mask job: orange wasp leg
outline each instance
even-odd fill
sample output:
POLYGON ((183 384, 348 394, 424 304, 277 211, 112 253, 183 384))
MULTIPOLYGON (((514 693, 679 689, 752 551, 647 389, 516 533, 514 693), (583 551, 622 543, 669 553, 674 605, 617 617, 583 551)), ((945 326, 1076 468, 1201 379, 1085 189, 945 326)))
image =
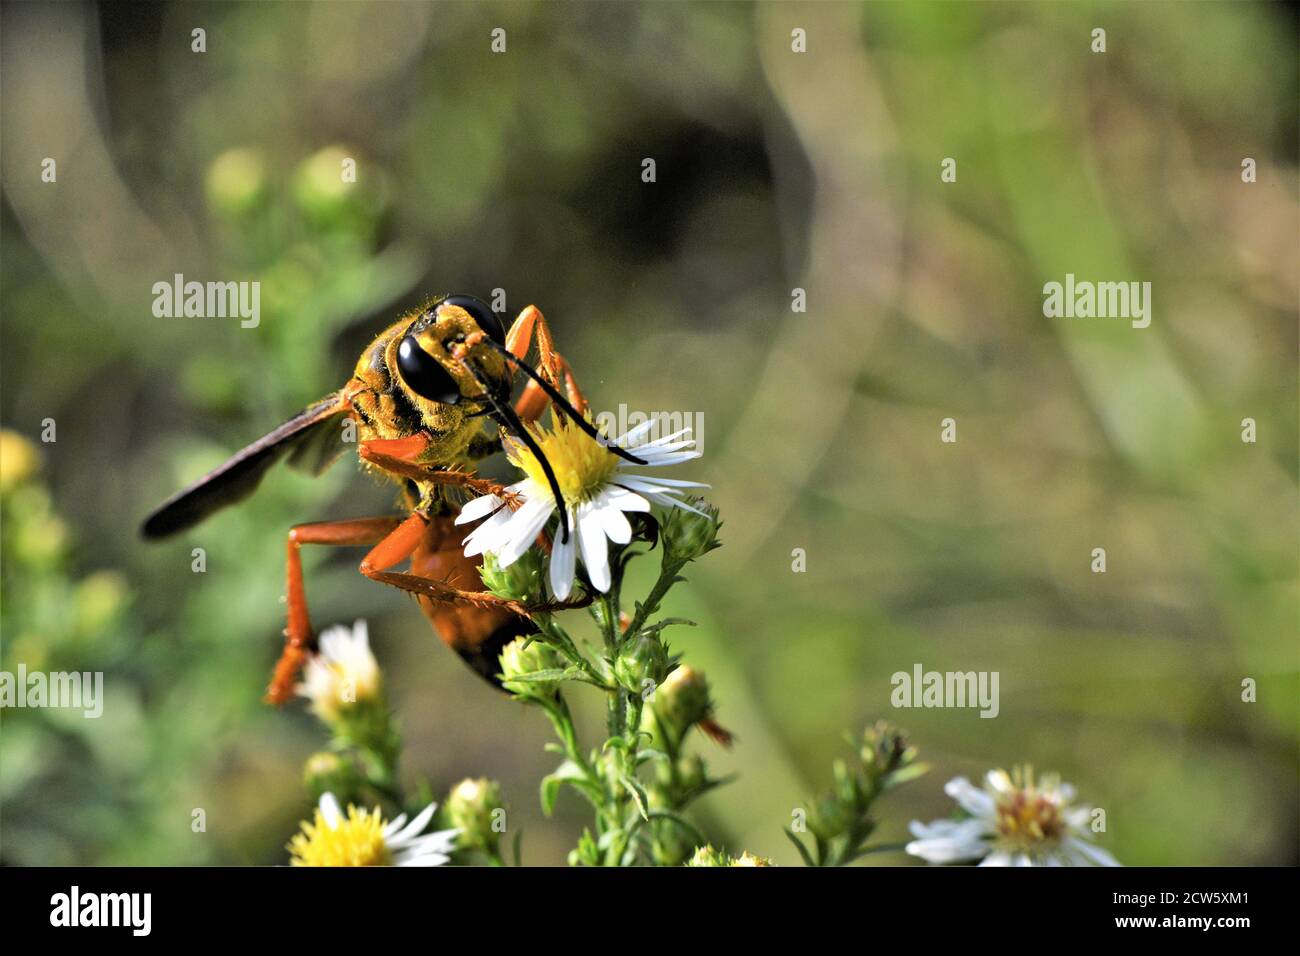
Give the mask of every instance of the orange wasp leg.
MULTIPOLYGON (((506 348, 521 361, 525 358, 535 338, 539 357, 539 371, 557 388, 562 386, 570 402, 580 414, 586 414, 590 406, 578 386, 568 363, 556 349, 547 321, 539 309, 531 305, 521 312, 507 333, 506 348)), ((529 381, 515 406, 516 413, 525 422, 537 421, 545 409, 548 397, 535 382, 529 381)))
POLYGON ((371 579, 391 585, 408 592, 425 596, 440 603, 469 605, 482 608, 502 608, 527 618, 531 612, 550 611, 584 606, 591 601, 529 605, 502 598, 488 591, 465 591, 444 582, 414 574, 389 571, 393 566, 409 558, 420 545, 428 525, 428 519, 418 511, 406 519, 368 553, 359 566, 360 573, 371 579))
POLYGON ((408 573, 385 571, 368 571, 367 577, 411 593, 425 596, 438 603, 467 605, 483 608, 502 608, 523 617, 530 617, 532 613, 550 612, 580 608, 590 605, 594 599, 594 595, 587 595, 578 600, 563 602, 550 602, 534 605, 526 605, 519 602, 502 598, 489 591, 474 592, 462 590, 444 582, 408 573))
POLYGON ((287 621, 285 645, 266 694, 266 701, 278 705, 285 703, 292 694, 293 682, 312 648, 314 639, 304 585, 300 549, 303 544, 320 544, 342 547, 374 544, 385 539, 398 527, 400 519, 393 517, 372 517, 340 521, 312 523, 295 526, 288 534, 286 584, 287 621))
POLYGON ((479 493, 505 495, 504 486, 499 483, 475 477, 467 472, 452 470, 443 466, 421 464, 401 455, 387 454, 383 449, 389 440, 363 441, 357 452, 362 459, 388 472, 417 481, 427 481, 451 486, 466 487, 479 493))
POLYGON ((400 439, 373 439, 362 442, 358 449, 359 457, 370 461, 372 454, 409 463, 415 462, 426 450, 430 440, 428 435, 422 431, 400 439))

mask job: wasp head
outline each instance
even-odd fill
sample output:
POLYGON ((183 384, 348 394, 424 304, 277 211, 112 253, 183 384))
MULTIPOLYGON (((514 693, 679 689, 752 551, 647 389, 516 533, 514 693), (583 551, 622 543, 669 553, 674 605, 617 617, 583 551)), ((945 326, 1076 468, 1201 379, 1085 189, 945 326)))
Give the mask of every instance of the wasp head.
POLYGON ((457 405, 464 401, 488 402, 492 398, 509 398, 510 374, 497 346, 504 342, 504 333, 500 320, 484 302, 468 294, 438 297, 421 309, 402 334, 393 341, 388 365, 396 371, 401 386, 416 405, 431 403, 457 405))

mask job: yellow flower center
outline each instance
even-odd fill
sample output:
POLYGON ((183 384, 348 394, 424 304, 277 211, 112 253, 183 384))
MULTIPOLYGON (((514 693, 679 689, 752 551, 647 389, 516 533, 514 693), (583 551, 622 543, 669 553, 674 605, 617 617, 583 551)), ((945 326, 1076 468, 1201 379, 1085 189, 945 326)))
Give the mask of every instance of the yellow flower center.
POLYGON ((1065 834, 1066 826, 1062 812, 1062 805, 1056 780, 1044 778, 1037 786, 1033 781, 1032 770, 1017 768, 1013 776, 1015 788, 998 798, 996 806, 996 823, 1000 841, 1022 849, 1030 849, 1055 842, 1065 834))
MULTIPOLYGON (((619 458, 567 420, 553 421, 553 429, 529 428, 554 472, 565 503, 572 506, 593 498, 613 478, 619 458)), ((549 483, 537 457, 519 442, 511 443, 509 454, 510 461, 540 487, 549 490, 549 483)))
POLYGON ((314 822, 302 822, 302 833, 294 835, 288 847, 292 866, 387 866, 392 864, 392 857, 383 837, 384 822, 379 808, 369 811, 349 805, 346 817, 338 821, 336 828, 330 827, 320 809, 315 812, 314 822))

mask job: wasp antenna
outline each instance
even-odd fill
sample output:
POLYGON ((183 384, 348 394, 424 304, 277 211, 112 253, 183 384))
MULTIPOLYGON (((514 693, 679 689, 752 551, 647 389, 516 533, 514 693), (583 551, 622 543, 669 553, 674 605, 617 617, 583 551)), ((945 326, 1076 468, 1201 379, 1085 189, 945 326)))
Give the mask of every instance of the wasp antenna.
POLYGON ((561 393, 538 372, 525 362, 517 357, 504 346, 490 339, 485 341, 539 385, 552 401, 561 407, 574 421, 580 429, 618 456, 634 464, 647 465, 647 461, 630 453, 618 445, 609 442, 586 418, 579 414, 561 393))
POLYGON ((510 430, 530 451, 539 462, 546 477, 555 501, 559 515, 562 541, 567 544, 569 540, 569 531, 566 507, 560 487, 552 467, 539 445, 507 402, 501 402, 493 395, 472 363, 466 363, 472 374, 484 389, 484 395, 495 411, 494 418, 504 427, 510 430))
POLYGON ((567 544, 569 540, 569 531, 566 506, 558 482, 551 465, 540 447, 514 411, 508 404, 500 404, 499 410, 505 422, 518 439, 530 450, 540 463, 554 497, 559 515, 562 541, 567 544))

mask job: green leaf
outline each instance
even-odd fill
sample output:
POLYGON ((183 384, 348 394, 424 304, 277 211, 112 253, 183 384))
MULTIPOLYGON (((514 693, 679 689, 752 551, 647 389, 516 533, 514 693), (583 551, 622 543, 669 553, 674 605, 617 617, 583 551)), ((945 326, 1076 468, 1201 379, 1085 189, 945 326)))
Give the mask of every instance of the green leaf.
POLYGON ((637 766, 644 764, 653 760, 666 760, 669 758, 663 752, 652 748, 647 748, 638 751, 634 759, 637 766))
POLYGON ((930 770, 930 765, 923 763, 916 763, 898 770, 888 776, 882 785, 883 789, 890 789, 924 775, 930 770))
POLYGON ((527 674, 510 677, 508 683, 513 684, 522 684, 551 681, 560 681, 572 679, 574 672, 572 668, 552 668, 538 671, 527 674))
POLYGON ((655 623, 640 628, 639 634, 647 636, 654 636, 660 633, 664 629, 673 625, 697 626, 696 622, 689 619, 678 617, 669 617, 655 623))
POLYGON ((512 849, 513 865, 517 867, 521 866, 521 852, 522 828, 516 829, 512 843, 512 849))
POLYGON ((638 810, 643 820, 649 820, 648 797, 640 781, 630 775, 622 774, 619 779, 631 794, 638 810))
POLYGON ((816 865, 805 846, 791 830, 783 827, 783 831, 798 850, 806 866, 815 867, 816 865))
POLYGON ((582 768, 572 760, 566 760, 552 773, 543 778, 540 785, 540 800, 545 815, 550 816, 553 810, 559 791, 563 784, 568 783, 582 789, 583 785, 587 784, 586 775, 582 768))

